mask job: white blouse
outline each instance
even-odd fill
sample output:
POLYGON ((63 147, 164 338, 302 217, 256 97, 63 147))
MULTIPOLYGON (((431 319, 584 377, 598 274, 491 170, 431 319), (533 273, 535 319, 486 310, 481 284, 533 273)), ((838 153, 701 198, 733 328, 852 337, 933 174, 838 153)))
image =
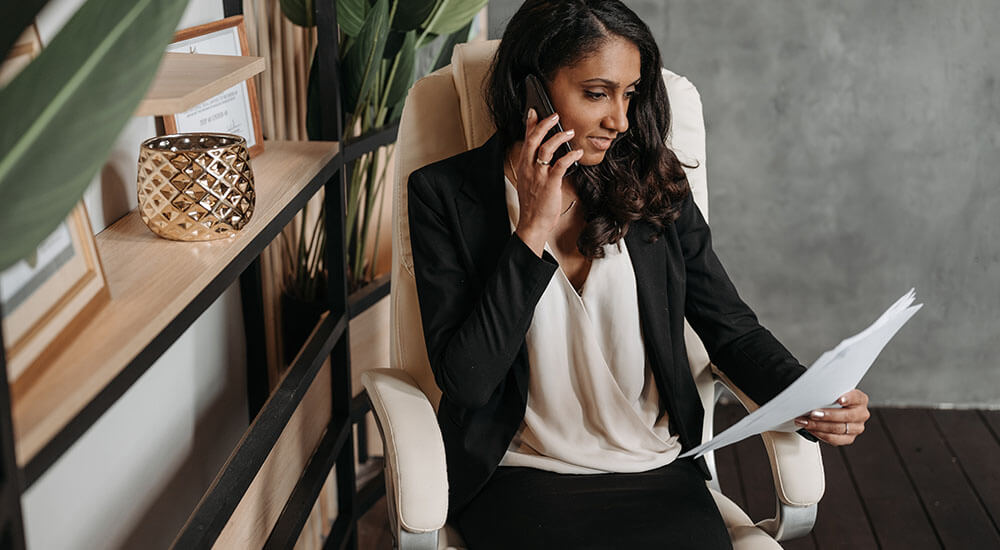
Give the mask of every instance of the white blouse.
MULTIPOLYGON (((604 246, 605 257, 594 260, 584 286, 578 294, 560 266, 537 304, 526 338, 530 369, 528 399, 524 418, 499 465, 524 466, 561 473, 579 474, 646 471, 671 463, 682 450, 677 436, 669 433, 667 413, 660 409, 658 392, 646 357, 640 325, 635 277, 624 239, 604 246)), ((512 230, 517 226, 519 207, 516 188, 505 177, 507 206, 512 230)), ((546 242, 545 249, 553 253, 546 242)))

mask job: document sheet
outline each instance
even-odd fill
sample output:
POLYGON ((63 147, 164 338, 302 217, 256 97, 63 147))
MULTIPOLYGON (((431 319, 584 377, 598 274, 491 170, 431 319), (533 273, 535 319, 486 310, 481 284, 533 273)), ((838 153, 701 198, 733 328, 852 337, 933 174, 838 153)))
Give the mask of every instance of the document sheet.
POLYGON ((888 342, 899 330, 924 304, 913 305, 916 290, 912 289, 887 310, 869 327, 857 334, 844 340, 832 350, 825 352, 800 377, 774 398, 744 418, 709 441, 684 453, 681 457, 698 456, 766 431, 795 431, 799 428, 793 420, 816 409, 838 407, 835 400, 856 387, 888 342))

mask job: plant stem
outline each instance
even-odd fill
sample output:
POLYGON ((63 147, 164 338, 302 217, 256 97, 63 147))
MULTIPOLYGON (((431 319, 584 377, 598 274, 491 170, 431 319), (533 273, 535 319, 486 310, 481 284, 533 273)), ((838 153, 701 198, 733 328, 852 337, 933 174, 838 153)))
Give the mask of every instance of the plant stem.
POLYGON ((298 260, 296 264, 297 267, 295 277, 297 288, 302 288, 307 275, 304 270, 306 254, 305 243, 305 231, 308 215, 308 203, 303 208, 302 212, 299 218, 299 233, 296 244, 298 251, 298 260))
POLYGON ((325 203, 321 207, 318 217, 313 226, 313 230, 310 236, 310 241, 306 258, 307 271, 309 279, 313 279, 315 275, 314 270, 307 267, 317 261, 316 258, 322 251, 318 252, 316 244, 321 235, 324 222, 325 203))
POLYGON ((443 0, 438 6, 437 10, 434 13, 415 44, 421 44, 427 35, 442 13, 443 13, 449 2, 449 0, 443 0))

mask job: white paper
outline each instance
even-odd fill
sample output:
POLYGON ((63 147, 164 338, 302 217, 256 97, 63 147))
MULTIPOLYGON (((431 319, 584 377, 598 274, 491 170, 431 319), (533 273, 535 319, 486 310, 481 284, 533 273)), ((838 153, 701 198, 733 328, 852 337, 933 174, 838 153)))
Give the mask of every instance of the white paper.
POLYGON ((793 420, 816 409, 837 407, 836 399, 856 387, 889 341, 924 304, 913 305, 916 290, 912 289, 891 306, 870 326, 861 332, 844 340, 832 350, 825 352, 797 379, 782 392, 755 411, 709 441, 682 454, 681 458, 701 455, 766 431, 784 431, 793 432, 799 429, 793 420))

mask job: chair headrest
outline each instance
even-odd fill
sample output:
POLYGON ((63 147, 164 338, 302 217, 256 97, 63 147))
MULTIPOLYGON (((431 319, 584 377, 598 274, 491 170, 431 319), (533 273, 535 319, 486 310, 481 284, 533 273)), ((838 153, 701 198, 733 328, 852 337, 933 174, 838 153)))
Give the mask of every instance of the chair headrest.
POLYGON ((493 134, 496 129, 484 100, 488 74, 493 59, 500 43, 499 39, 484 41, 476 41, 458 44, 454 48, 451 60, 452 72, 460 106, 460 113, 462 120, 467 148, 471 149, 480 146, 493 134))

